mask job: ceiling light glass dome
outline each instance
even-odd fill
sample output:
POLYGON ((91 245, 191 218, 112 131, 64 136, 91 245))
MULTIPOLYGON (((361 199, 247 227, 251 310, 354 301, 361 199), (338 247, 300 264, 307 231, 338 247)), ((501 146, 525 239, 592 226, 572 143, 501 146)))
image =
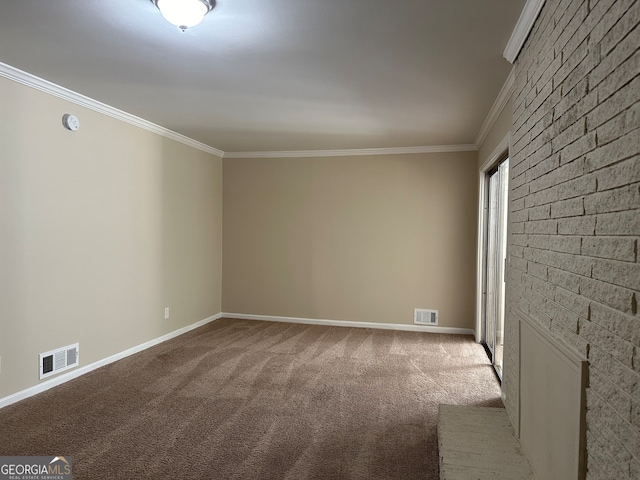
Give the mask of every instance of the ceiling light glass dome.
POLYGON ((200 23, 204 17, 213 7, 213 3, 208 0, 152 0, 156 5, 165 19, 170 23, 179 27, 183 31, 200 23))

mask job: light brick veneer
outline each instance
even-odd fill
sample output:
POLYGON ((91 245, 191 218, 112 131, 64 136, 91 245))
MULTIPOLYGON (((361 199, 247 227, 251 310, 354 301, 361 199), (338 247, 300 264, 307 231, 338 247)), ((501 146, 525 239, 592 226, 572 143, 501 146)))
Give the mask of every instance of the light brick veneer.
POLYGON ((640 0, 548 0, 516 62, 511 161, 506 341, 504 378, 505 404, 512 414, 517 410, 519 346, 512 308, 520 308, 590 360, 590 376, 587 394, 587 462, 589 479, 640 479, 640 285, 640 62, 640 0))

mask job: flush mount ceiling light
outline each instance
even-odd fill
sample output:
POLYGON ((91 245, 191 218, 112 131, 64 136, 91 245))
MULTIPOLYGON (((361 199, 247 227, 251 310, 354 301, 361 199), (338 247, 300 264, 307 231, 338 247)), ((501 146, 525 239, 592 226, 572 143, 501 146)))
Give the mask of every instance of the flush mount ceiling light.
POLYGON ((183 31, 200 23, 206 14, 214 8, 215 4, 215 0, 151 0, 157 7, 165 19, 170 23, 177 26, 183 31))

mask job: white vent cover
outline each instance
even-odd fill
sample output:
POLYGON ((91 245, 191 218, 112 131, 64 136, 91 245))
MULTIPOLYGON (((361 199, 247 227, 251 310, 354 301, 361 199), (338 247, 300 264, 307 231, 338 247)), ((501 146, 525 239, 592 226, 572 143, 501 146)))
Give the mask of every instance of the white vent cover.
POLYGON ((438 310, 420 309, 415 308, 414 311, 414 324, 425 325, 438 325, 438 310))
POLYGON ((72 368, 79 365, 79 344, 77 343, 72 345, 60 348, 55 350, 40 354, 39 359, 39 378, 42 379, 72 368))

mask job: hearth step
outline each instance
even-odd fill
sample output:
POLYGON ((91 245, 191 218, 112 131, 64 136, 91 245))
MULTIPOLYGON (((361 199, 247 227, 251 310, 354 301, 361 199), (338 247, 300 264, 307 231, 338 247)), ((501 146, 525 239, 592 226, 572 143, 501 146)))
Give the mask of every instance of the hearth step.
POLYGON ((440 459, 440 480, 531 480, 535 479, 528 461, 513 430, 505 409, 484 407, 439 405, 438 436, 440 459))

